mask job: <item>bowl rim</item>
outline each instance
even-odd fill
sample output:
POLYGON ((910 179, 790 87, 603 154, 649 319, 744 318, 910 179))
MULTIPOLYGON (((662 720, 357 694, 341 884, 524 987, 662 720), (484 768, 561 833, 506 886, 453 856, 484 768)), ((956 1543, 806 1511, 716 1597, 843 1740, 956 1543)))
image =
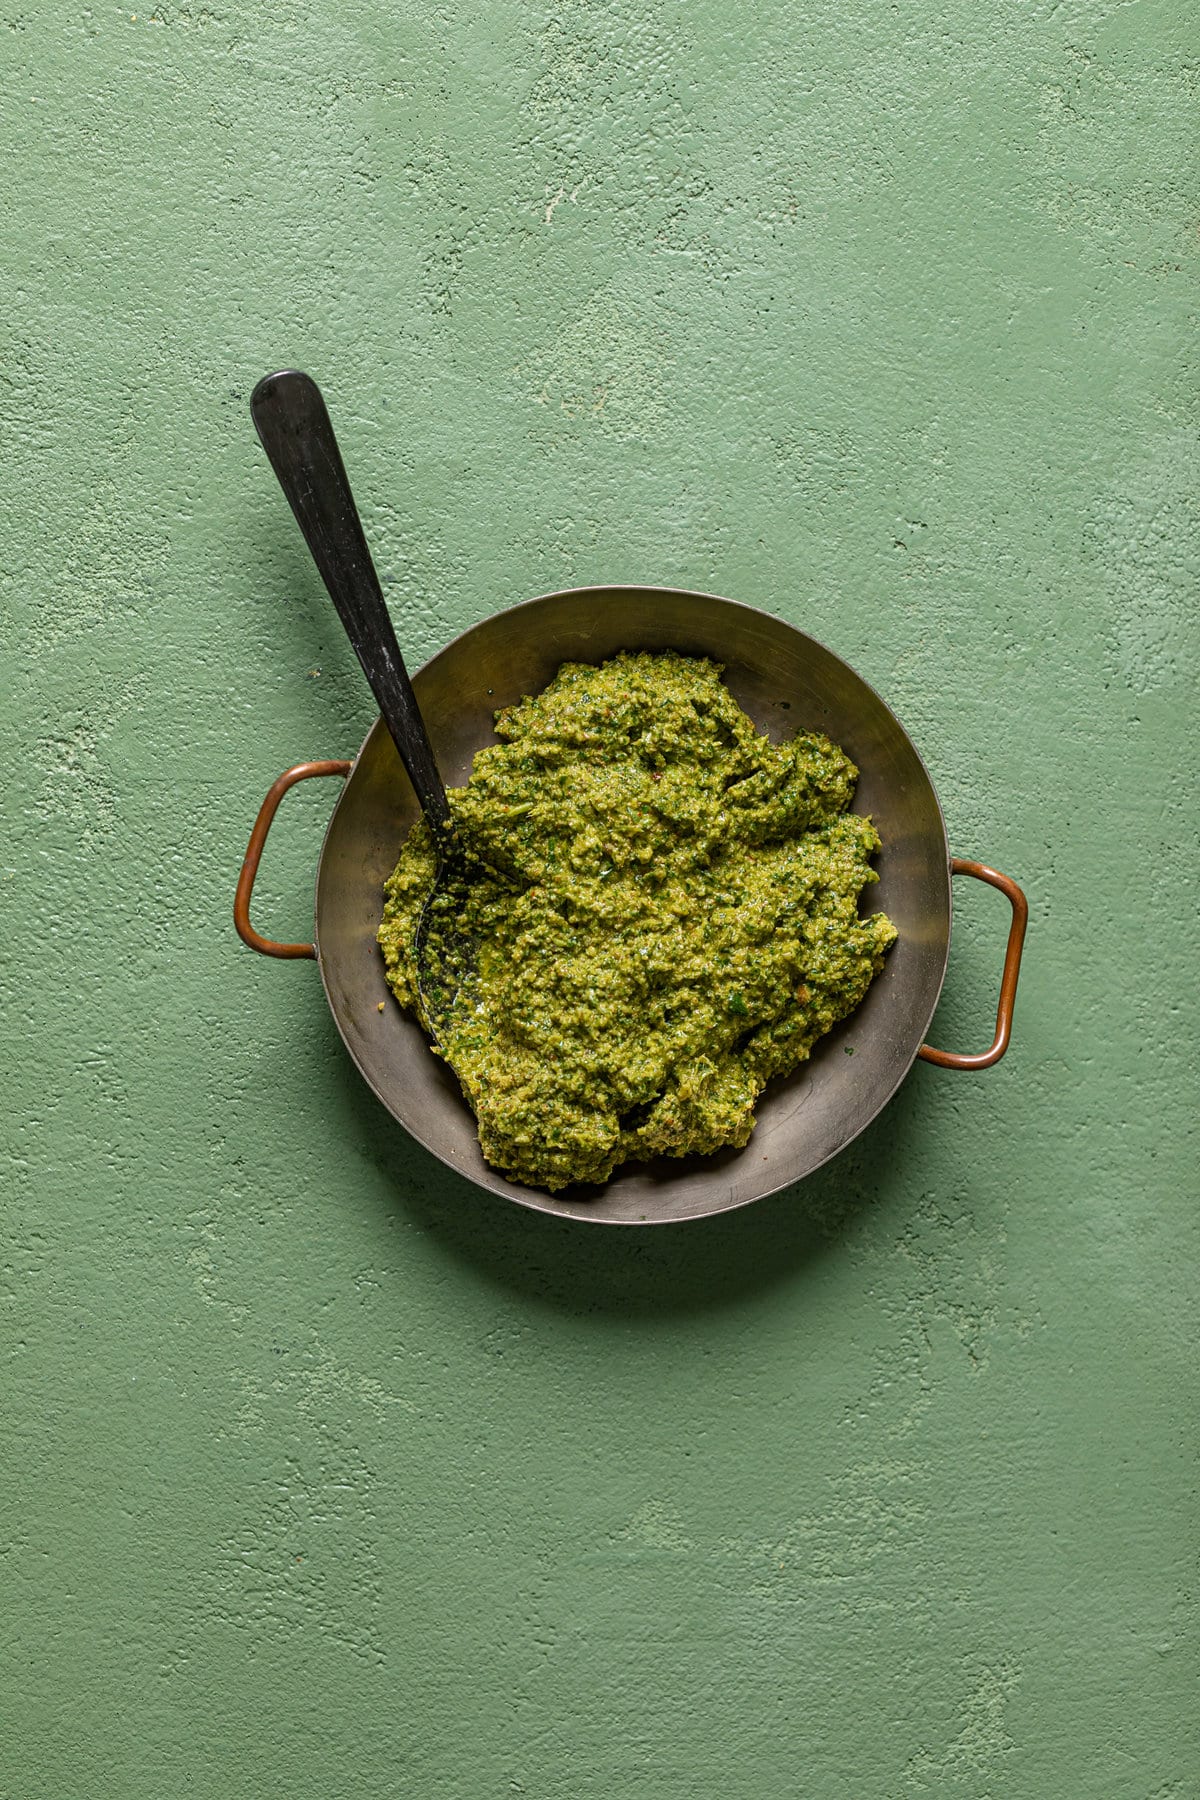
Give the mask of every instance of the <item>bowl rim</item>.
MULTIPOLYGON (((676 599, 715 602, 734 611, 758 616, 812 643, 847 669, 893 721, 909 745, 932 794, 939 823, 945 873, 947 916, 944 948, 927 1017, 889 1092, 851 1136, 833 1148, 800 1175, 790 1175, 759 1191, 698 1212, 615 1216, 596 1209, 589 1200, 571 1204, 547 1190, 515 1184, 485 1163, 483 1174, 462 1167, 423 1135, 407 1118, 402 1118, 385 1091, 364 1066, 343 1028, 322 955, 319 924, 321 870, 339 812, 368 743, 386 727, 378 715, 357 750, 322 837, 314 885, 314 950, 326 1000, 346 1052, 374 1096, 402 1129, 443 1165, 479 1189, 533 1211, 560 1218, 612 1226, 679 1225, 739 1210, 808 1179, 838 1156, 874 1123, 909 1077, 939 1004, 948 965, 953 929, 953 887, 950 850, 944 812, 936 785, 914 740, 886 700, 840 653, 774 612, 707 591, 636 582, 608 582, 547 592, 484 615, 450 639, 413 671, 414 684, 433 663, 450 653, 485 624, 553 602, 619 593, 668 595, 676 599)), ((691 1171, 699 1158, 679 1158, 681 1175, 691 1171)))

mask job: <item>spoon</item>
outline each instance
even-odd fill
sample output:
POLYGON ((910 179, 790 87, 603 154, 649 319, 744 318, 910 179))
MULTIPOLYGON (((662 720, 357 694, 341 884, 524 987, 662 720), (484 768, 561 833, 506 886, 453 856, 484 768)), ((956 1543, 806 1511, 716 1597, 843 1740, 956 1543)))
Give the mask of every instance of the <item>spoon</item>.
POLYGON ((382 594, 325 402, 314 379, 299 370, 266 375, 256 386, 249 402, 254 425, 356 654, 428 823, 437 857, 434 885, 418 920, 415 945, 418 993, 428 1029, 443 1045, 457 1001, 470 986, 477 965, 478 944, 462 916, 478 873, 459 841, 431 745, 382 594))

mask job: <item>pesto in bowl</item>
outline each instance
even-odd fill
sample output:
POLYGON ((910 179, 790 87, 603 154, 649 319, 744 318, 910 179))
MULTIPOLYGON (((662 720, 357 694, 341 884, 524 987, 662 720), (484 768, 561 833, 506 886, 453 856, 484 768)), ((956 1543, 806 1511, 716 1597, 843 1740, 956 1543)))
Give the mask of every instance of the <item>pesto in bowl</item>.
MULTIPOLYGON (((806 1061, 818 1039, 861 1002, 897 931, 882 913, 860 918, 857 905, 880 841, 870 820, 850 811, 858 770, 828 738, 810 732, 773 746, 736 704, 713 661, 668 653, 621 653, 600 666, 566 663, 544 691, 496 715, 497 744, 477 752, 467 786, 447 796, 463 842, 498 875, 481 879, 470 895, 470 933, 482 943, 477 976, 455 1005, 439 1044, 476 1114, 483 1156, 512 1180, 554 1192, 573 1184, 605 1182, 621 1162, 744 1146, 754 1127, 754 1105, 766 1082, 806 1061)), ((422 1020, 414 960, 415 929, 436 874, 433 847, 423 819, 413 827, 390 879, 378 937, 394 997, 422 1020)))

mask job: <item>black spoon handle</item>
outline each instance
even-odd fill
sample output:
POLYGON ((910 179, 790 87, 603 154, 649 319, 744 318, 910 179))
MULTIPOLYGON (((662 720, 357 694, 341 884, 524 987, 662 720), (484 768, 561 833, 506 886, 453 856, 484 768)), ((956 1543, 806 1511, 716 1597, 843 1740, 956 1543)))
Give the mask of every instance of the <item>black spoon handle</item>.
POLYGON ((255 387, 250 404, 254 425, 369 683, 443 856, 450 845, 450 812, 429 739, 389 617, 325 403, 315 380, 298 370, 266 375, 255 387))

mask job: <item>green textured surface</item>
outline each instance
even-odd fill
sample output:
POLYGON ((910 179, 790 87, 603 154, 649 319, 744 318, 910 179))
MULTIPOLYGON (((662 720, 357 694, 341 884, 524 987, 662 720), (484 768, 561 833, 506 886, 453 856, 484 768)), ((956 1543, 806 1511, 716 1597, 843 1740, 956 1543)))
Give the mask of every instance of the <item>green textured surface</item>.
MULTIPOLYGON (((1196 953, 1191 734, 1199 451, 1185 334, 1197 294, 1194 9, 1167 3, 609 5, 167 4, 151 14, 42 1, 0 21, 9 214, 4 316, 5 924, 6 1094, 0 1792, 17 1800, 459 1798, 1188 1800, 1196 1794, 1194 1224, 1187 1139, 1197 1093, 1179 992, 1196 953), (573 582, 630 579, 706 588, 777 610, 831 644, 884 692, 928 757, 958 854, 983 856, 1027 882, 1033 917, 1012 1055, 977 1079, 920 1066, 868 1136, 804 1187, 709 1225, 642 1233, 574 1228, 478 1197, 406 1140, 356 1080, 309 966, 258 962, 232 936, 229 901, 249 822, 270 779, 298 757, 352 753, 372 712, 248 424, 246 398, 259 373, 296 362, 325 382, 405 645, 415 661, 499 605, 573 582)), ((970 1049, 986 1040, 1006 918, 998 895, 964 890, 936 1041, 970 1049)), ((257 917, 283 936, 303 935, 327 788, 290 798, 265 861, 257 917)))

